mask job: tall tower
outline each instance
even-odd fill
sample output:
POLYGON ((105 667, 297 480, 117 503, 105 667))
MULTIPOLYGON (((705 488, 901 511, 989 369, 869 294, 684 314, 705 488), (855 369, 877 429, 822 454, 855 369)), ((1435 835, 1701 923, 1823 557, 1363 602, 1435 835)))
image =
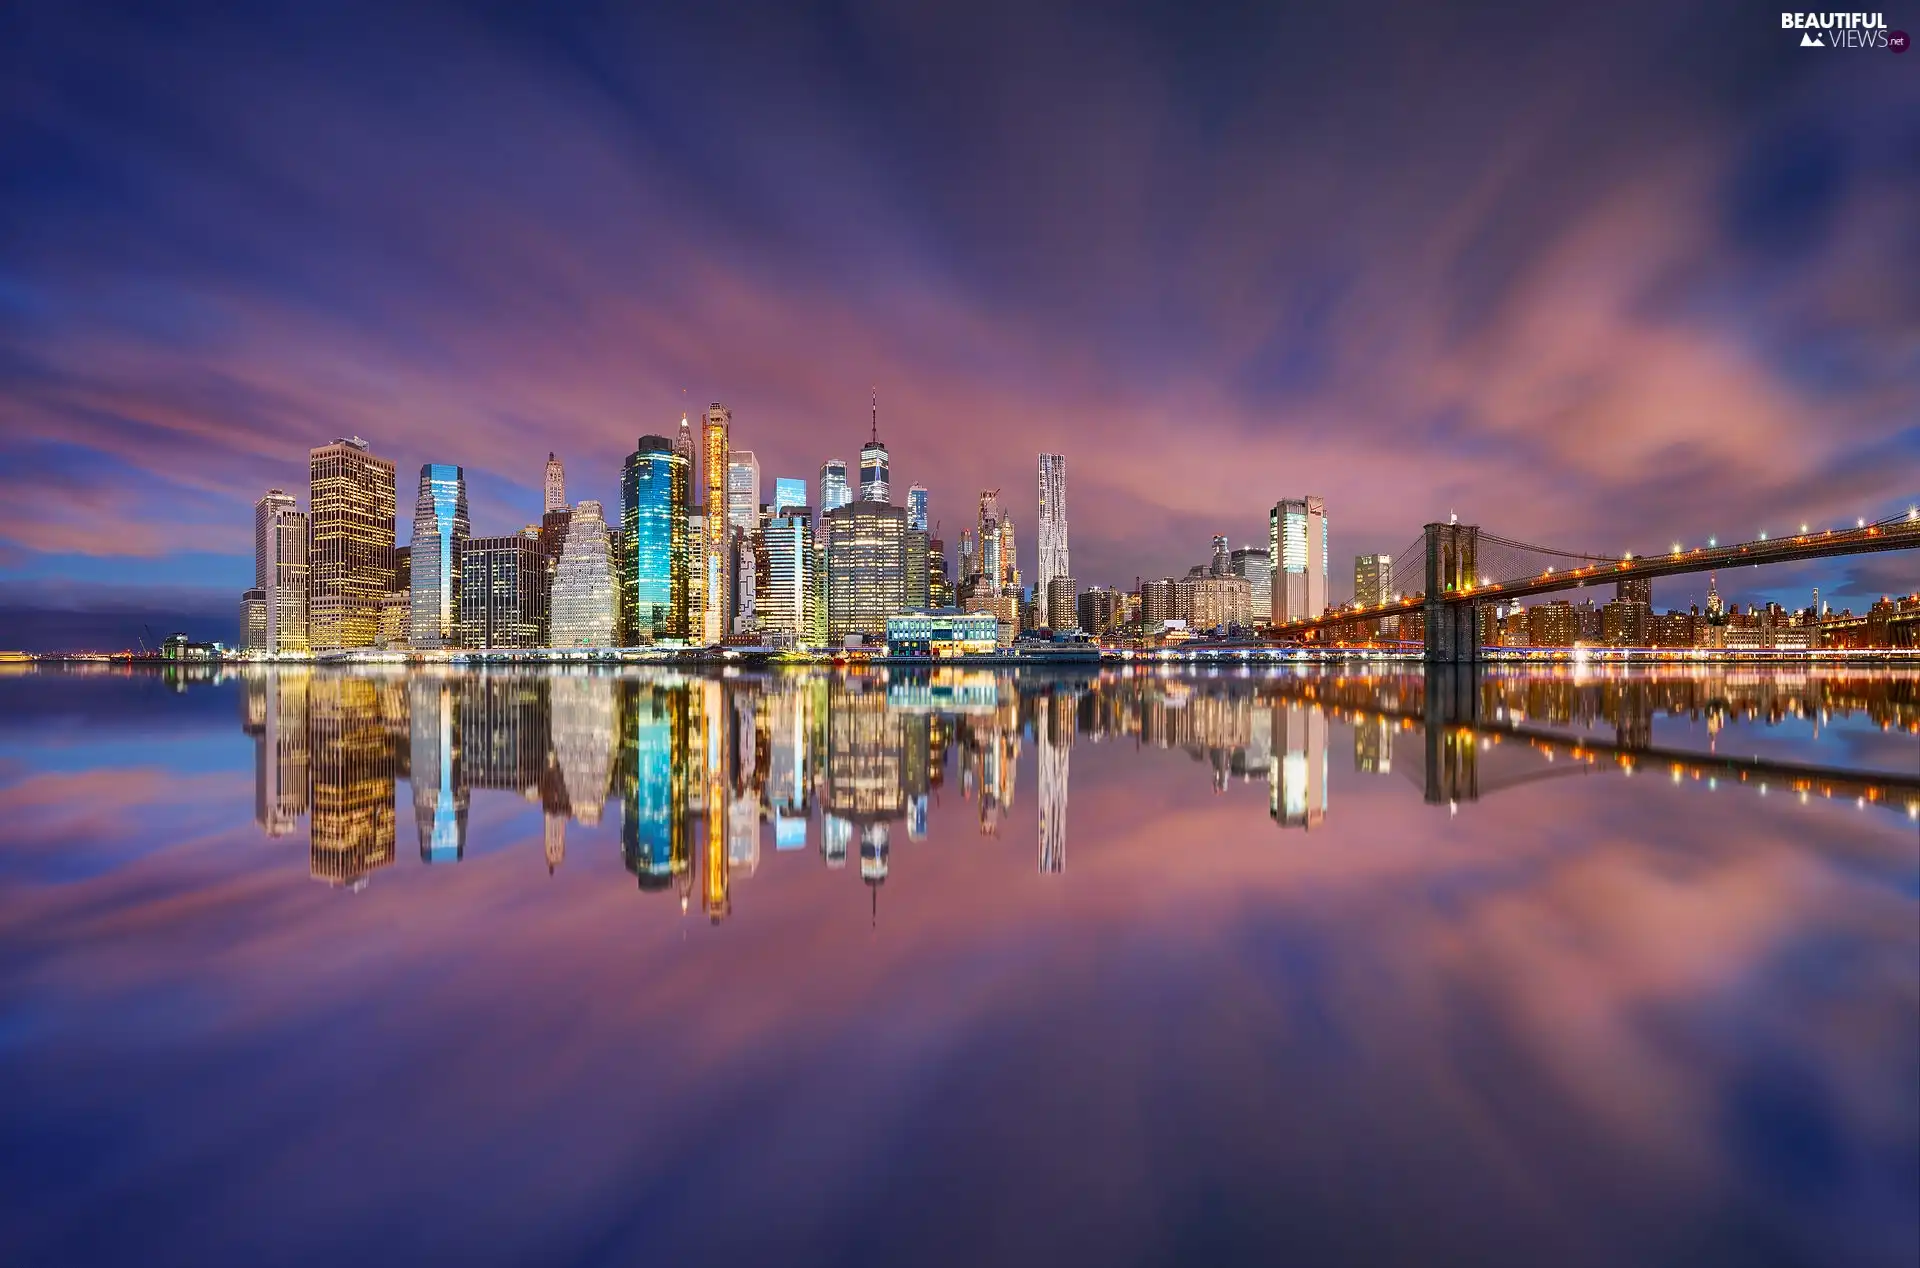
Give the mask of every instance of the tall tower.
POLYGON ((365 440, 356 437, 340 439, 310 451, 309 628, 311 647, 320 650, 373 646, 379 634, 380 610, 394 579, 395 515, 395 469, 392 461, 372 455, 365 440))
POLYGON ((410 555, 411 581, 409 642, 415 648, 439 648, 454 645, 459 618, 462 554, 470 533, 468 506, 463 469, 456 465, 431 463, 421 466, 410 555))
POLYGON ((830 458, 821 466, 820 483, 821 494, 819 508, 821 514, 852 502, 852 493, 848 478, 848 470, 846 460, 838 458, 830 458))
POLYGON ((1038 567, 1035 596, 1047 596, 1049 583, 1056 577, 1071 576, 1068 545, 1066 460, 1063 455, 1043 453, 1038 457, 1038 508, 1039 512, 1038 567))
POLYGON ((730 459, 731 412, 719 402, 712 402, 706 413, 703 426, 704 538, 702 558, 704 606, 701 621, 701 638, 706 644, 719 644, 726 633, 725 613, 730 590, 727 573, 728 507, 728 475, 730 459))
POLYGON ((631 595, 635 638, 644 642, 688 637, 689 552, 687 503, 690 483, 687 463, 674 444, 659 435, 640 436, 634 453, 627 458, 622 481, 623 591, 631 595))
POLYGON ((697 467, 697 456, 695 443, 687 414, 683 411, 678 431, 673 444, 673 450, 685 460, 690 481, 697 467))
POLYGON ((272 581, 272 551, 271 536, 273 519, 281 512, 294 510, 298 504, 293 496, 278 488, 272 488, 256 503, 254 519, 255 569, 254 588, 266 588, 272 581))
POLYGON ((890 504, 889 452, 877 436, 877 392, 872 399, 870 440, 861 448, 860 469, 860 500, 890 504))
POLYGON ((256 588, 262 591, 265 609, 266 629, 262 646, 267 652, 305 651, 308 647, 308 571, 309 517, 296 509, 293 496, 274 488, 255 505, 256 588))
POLYGON ((545 489, 544 512, 549 513, 568 509, 565 490, 565 482, 563 465, 554 452, 550 451, 545 470, 545 489))
POLYGON ((907 504, 909 515, 909 527, 915 531, 928 532, 928 505, 929 491, 926 486, 917 483, 909 487, 907 498, 907 504))
POLYGON ((1275 623, 1319 617, 1327 607, 1328 555, 1327 521, 1323 497, 1308 494, 1305 498, 1279 501, 1270 512, 1269 562, 1272 569, 1272 618, 1275 623))
POLYGON ((756 456, 752 450, 732 450, 729 457, 727 480, 727 516, 731 527, 750 535, 757 528, 760 499, 761 472, 756 456))

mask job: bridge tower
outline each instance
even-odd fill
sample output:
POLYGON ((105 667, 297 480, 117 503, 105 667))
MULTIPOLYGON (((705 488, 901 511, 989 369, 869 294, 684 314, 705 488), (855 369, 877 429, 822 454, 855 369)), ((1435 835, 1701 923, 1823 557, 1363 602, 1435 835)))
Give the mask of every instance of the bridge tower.
POLYGON ((1479 664, 1482 653, 1477 602, 1459 597, 1478 582, 1479 526, 1431 522, 1424 526, 1426 549, 1425 601, 1423 610, 1425 631, 1425 660, 1430 664, 1479 664))

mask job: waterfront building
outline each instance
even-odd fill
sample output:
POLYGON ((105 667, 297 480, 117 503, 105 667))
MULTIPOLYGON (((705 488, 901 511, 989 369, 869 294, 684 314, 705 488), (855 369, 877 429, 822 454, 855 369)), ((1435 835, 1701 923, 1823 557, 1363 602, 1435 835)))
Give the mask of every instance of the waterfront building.
POLYGON ((1272 602, 1272 580, 1269 553, 1264 547, 1244 547, 1233 550, 1229 557, 1229 574, 1245 578, 1250 583, 1251 609, 1255 624, 1263 624, 1271 620, 1272 602))
POLYGON ((820 473, 820 498, 819 507, 821 515, 850 503, 853 499, 848 476, 848 464, 843 458, 830 458, 822 465, 820 473))
POLYGON ((815 589, 814 562, 814 539, 809 508, 801 505, 786 507, 774 515, 762 534, 766 590, 757 606, 760 628, 776 641, 798 645, 813 643, 812 610, 815 589))
POLYGON ((546 562, 537 531, 525 530, 508 536, 467 538, 462 557, 459 633, 460 646, 471 648, 528 648, 542 646, 546 632, 545 605, 548 593, 546 562))
POLYGON ((775 494, 772 506, 772 514, 777 516, 787 509, 802 508, 809 506, 805 478, 775 477, 775 494))
POLYGON ((739 635, 753 634, 759 630, 756 602, 761 582, 759 562, 758 532, 750 533, 734 528, 730 544, 729 567, 733 581, 732 600, 728 615, 730 634, 739 635))
POLYGON ((1572 647, 1579 639, 1579 619, 1573 604, 1565 599, 1538 604, 1527 610, 1527 644, 1534 647, 1559 648, 1572 647))
POLYGON ((1170 577, 1145 582, 1141 588, 1141 622, 1145 630, 1150 632, 1160 627, 1170 620, 1179 619, 1178 606, 1177 582, 1170 577))
POLYGON ((885 635, 889 655, 939 659, 968 654, 989 654, 998 646, 998 620, 994 613, 986 611, 963 612, 948 608, 905 612, 891 615, 886 620, 885 635))
POLYGON ((702 557, 704 610, 701 614, 701 640, 708 645, 720 643, 726 632, 726 610, 730 593, 728 569, 728 472, 729 468, 731 412, 719 402, 712 402, 705 416, 703 439, 705 525, 702 557))
POLYGON ((688 565, 687 574, 688 611, 687 636, 690 642, 699 643, 704 641, 704 615, 706 610, 705 517, 700 507, 694 507, 687 516, 688 565))
POLYGON ((929 492, 926 486, 917 483, 909 487, 907 495, 907 505, 910 527, 916 531, 929 532, 928 516, 929 492))
POLYGON ((599 501, 583 500, 574 507, 551 598, 551 645, 558 647, 606 647, 615 645, 617 608, 616 578, 609 537, 599 501))
POLYGON ((689 637, 689 582, 691 565, 687 510, 691 473, 683 457, 666 437, 651 434, 640 437, 624 466, 622 480, 622 583, 631 613, 630 641, 645 642, 689 637))
POLYGON ((903 605, 912 608, 927 608, 930 602, 929 544, 926 532, 909 528, 906 534, 904 568, 903 605))
POLYGON ((1067 476, 1066 461, 1063 455, 1043 453, 1038 456, 1038 554, 1035 593, 1037 597, 1050 596, 1050 583, 1056 577, 1070 575, 1067 503, 1067 476))
POLYGON ((872 403, 870 440, 861 448, 860 467, 860 500, 885 504, 890 502, 890 466, 888 450, 877 436, 877 394, 872 403))
POLYGON ((996 637, 1000 645, 1011 645, 1018 631, 1021 614, 1019 601, 1016 596, 1008 594, 991 595, 983 593, 978 593, 966 600, 964 610, 970 613, 987 613, 995 618, 997 629, 996 637))
POLYGON ((267 592, 258 586, 243 591, 241 609, 241 648, 250 652, 263 652, 268 650, 267 592))
POLYGON ((1272 619, 1275 623, 1319 617, 1327 608, 1327 522, 1323 498, 1311 495, 1301 499, 1281 500, 1270 511, 1269 550, 1271 570, 1272 619))
POLYGON ((544 499, 543 510, 548 513, 567 510, 569 504, 566 497, 564 469, 561 461, 554 452, 550 451, 545 467, 544 480, 544 499))
POLYGON ((381 610, 392 587, 395 545, 395 465, 372 454, 364 439, 343 438, 310 451, 308 579, 309 644, 317 651, 372 646, 381 635, 381 610))
POLYGON ((430 463, 421 466, 413 523, 410 588, 411 592, 410 646, 417 648, 443 648, 457 643, 462 550, 470 534, 467 496, 463 468, 457 465, 430 463))
POLYGON ((727 474, 727 512, 729 525, 741 532, 751 534, 758 528, 758 511, 760 503, 760 470, 756 455, 750 450, 732 450, 729 456, 727 474))
POLYGON ((374 647, 384 650, 408 649, 412 615, 410 582, 401 582, 383 596, 379 610, 378 626, 374 647))
POLYGON ((1065 630, 1079 627, 1078 612, 1078 588, 1075 579, 1069 575, 1057 574, 1047 582, 1044 595, 1045 625, 1055 630, 1065 630))
POLYGON ((1196 630, 1203 631, 1236 626, 1244 628, 1252 626, 1251 585, 1244 578, 1204 573, 1175 582, 1175 616, 1196 630))
POLYGON ((1638 599, 1617 598, 1602 606, 1603 636, 1605 643, 1614 646, 1642 647, 1647 645, 1647 632, 1651 609, 1648 603, 1638 599))
POLYGON ((1077 623, 1080 629, 1093 636, 1100 637, 1112 631, 1124 622, 1122 595, 1108 587, 1094 586, 1079 594, 1076 599, 1077 623))
POLYGON ((308 650, 308 566, 309 517, 296 509, 293 497, 278 489, 271 489, 255 506, 255 588, 260 590, 264 625, 258 650, 276 654, 308 650))
POLYGON ((866 498, 826 513, 829 589, 828 639, 837 641, 852 633, 878 638, 884 634, 886 617, 907 608, 907 550, 909 533, 905 510, 866 498))

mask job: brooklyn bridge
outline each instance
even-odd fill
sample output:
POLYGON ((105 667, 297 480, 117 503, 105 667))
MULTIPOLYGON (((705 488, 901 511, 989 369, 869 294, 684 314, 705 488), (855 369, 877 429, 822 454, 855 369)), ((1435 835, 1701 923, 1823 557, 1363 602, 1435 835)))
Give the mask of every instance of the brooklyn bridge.
POLYGON ((1393 557, 1394 577, 1423 577, 1422 589, 1377 604, 1356 606, 1272 627, 1275 638, 1308 640, 1336 628, 1406 616, 1419 617, 1427 662, 1439 664, 1474 664, 1483 658, 1480 609, 1490 603, 1590 586, 1770 564, 1920 548, 1920 511, 1909 512, 1852 528, 1814 530, 1723 545, 1675 546, 1663 553, 1610 555, 1565 550, 1503 538, 1476 526, 1451 522, 1425 524, 1422 535, 1393 557))

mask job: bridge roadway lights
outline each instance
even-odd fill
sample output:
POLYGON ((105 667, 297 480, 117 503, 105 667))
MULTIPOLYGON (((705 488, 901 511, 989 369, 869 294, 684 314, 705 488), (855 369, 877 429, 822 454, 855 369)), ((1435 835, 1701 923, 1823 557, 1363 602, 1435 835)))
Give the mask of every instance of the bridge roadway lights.
POLYGON ((1483 676, 1479 663, 1460 665, 1430 662, 1425 673, 1424 708, 1425 777, 1424 798, 1428 804, 1449 804, 1478 800, 1478 726, 1483 716, 1483 676))

